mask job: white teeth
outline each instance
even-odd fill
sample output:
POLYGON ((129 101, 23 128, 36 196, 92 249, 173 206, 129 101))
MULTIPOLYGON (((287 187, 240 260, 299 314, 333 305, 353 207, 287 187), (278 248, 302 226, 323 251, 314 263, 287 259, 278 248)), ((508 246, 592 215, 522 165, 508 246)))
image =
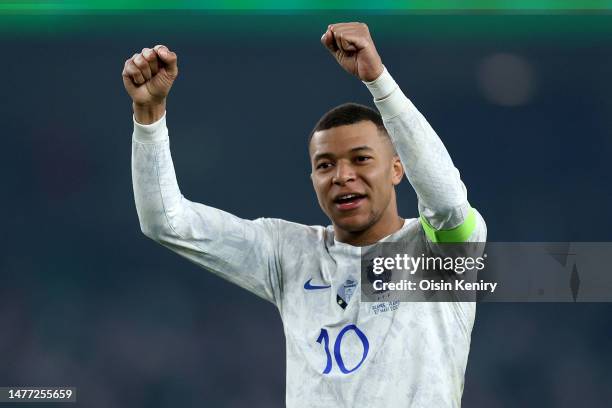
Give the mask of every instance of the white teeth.
POLYGON ((357 194, 349 194, 347 195, 341 196, 340 199, 348 199, 350 198, 357 197, 357 194))

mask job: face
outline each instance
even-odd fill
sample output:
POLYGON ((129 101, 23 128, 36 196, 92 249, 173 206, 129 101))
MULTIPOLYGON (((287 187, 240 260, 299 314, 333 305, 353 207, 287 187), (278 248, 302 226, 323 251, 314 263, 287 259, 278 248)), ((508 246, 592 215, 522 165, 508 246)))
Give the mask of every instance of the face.
POLYGON ((352 233, 366 231, 386 216, 397 216, 394 187, 401 181, 403 174, 401 162, 394 152, 389 138, 385 135, 381 135, 375 124, 370 121, 361 121, 354 124, 341 126, 315 132, 312 138, 309 149, 312 168, 311 178, 320 206, 336 227, 352 233))

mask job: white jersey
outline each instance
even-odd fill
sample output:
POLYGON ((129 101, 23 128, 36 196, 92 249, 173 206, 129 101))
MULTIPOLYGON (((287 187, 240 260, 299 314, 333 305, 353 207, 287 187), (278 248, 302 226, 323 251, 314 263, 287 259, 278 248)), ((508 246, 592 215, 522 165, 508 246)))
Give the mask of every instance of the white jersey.
MULTIPOLYGON (((475 312, 475 303, 393 302, 369 303, 360 301, 360 248, 336 241, 332 227, 308 226, 277 219, 244 220, 220 210, 187 200, 179 190, 170 153, 165 117, 151 125, 134 125, 132 166, 135 200, 142 230, 148 236, 193 262, 275 304, 282 318, 286 340, 287 362, 287 407, 460 407, 461 398, 475 312)), ((418 198, 420 217, 406 220, 403 228, 383 240, 422 243, 457 239, 482 242, 486 239, 486 227, 480 215, 468 205, 465 188, 443 144, 424 118, 405 96, 385 69, 384 75, 368 85, 418 198)))

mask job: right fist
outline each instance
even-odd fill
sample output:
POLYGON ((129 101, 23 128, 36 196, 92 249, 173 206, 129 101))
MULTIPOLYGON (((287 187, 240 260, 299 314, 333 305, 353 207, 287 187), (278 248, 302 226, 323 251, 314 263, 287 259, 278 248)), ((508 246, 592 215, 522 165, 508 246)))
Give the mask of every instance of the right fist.
POLYGON ((174 81, 178 77, 177 55, 169 50, 165 45, 156 45, 153 49, 147 48, 143 48, 142 52, 134 54, 132 57, 125 61, 122 77, 125 88, 135 105, 146 106, 153 106, 163 104, 171 88, 174 81))

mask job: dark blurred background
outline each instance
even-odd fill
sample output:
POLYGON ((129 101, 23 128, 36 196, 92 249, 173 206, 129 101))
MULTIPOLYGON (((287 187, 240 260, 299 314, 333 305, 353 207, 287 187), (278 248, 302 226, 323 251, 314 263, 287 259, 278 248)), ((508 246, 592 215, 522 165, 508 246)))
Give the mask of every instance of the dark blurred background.
MULTIPOLYGON (((0 168, 4 184, 1 203, 4 222, 0 263, 0 385, 76 385, 80 407, 271 407, 284 405, 285 355, 283 328, 274 306, 211 275, 144 237, 140 232, 131 188, 130 163, 132 125, 130 100, 122 88, 121 72, 125 59, 144 48, 163 42, 178 53, 180 74, 168 101, 168 122, 177 174, 184 196, 247 218, 276 217, 308 224, 327 224, 310 183, 306 139, 316 120, 330 107, 349 101, 373 105, 366 87, 339 68, 318 41, 329 22, 357 20, 368 23, 386 67, 441 136, 462 174, 472 204, 486 217, 491 241, 611 241, 612 75, 612 16, 602 15, 319 15, 233 15, 197 13, 104 14, 0 17, 2 158, 0 168)), ((479 304, 462 402, 465 407, 608 407, 612 396, 612 306, 608 304, 511 304, 479 304)), ((407 218, 417 216, 415 195, 406 181, 399 187, 400 213, 407 218)))

